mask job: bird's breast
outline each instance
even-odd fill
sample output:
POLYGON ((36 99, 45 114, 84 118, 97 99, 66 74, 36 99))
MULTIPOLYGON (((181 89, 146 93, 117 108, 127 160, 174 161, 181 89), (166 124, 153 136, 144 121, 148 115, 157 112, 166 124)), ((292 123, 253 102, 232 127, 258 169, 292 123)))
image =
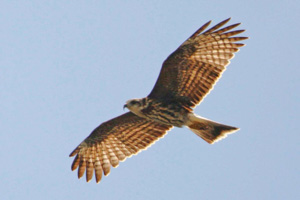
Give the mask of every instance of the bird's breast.
POLYGON ((175 126, 180 127, 184 125, 187 119, 187 114, 189 113, 185 108, 180 105, 175 103, 171 103, 167 104, 166 103, 158 102, 152 101, 154 102, 149 103, 147 107, 146 107, 142 110, 141 111, 146 118, 162 123, 175 126))

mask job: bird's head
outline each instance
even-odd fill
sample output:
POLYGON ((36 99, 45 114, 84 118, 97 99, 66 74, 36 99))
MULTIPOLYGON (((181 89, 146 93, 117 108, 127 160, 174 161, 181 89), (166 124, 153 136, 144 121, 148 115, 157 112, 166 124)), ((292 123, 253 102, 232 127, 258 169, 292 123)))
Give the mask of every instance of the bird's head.
POLYGON ((133 109, 137 109, 141 107, 141 99, 130 99, 132 100, 128 100, 124 106, 123 108, 128 108, 129 110, 133 109))
POLYGON ((123 109, 127 108, 132 112, 138 115, 139 115, 141 110, 144 106, 144 102, 146 102, 142 99, 130 99, 132 100, 128 100, 124 106, 123 109))

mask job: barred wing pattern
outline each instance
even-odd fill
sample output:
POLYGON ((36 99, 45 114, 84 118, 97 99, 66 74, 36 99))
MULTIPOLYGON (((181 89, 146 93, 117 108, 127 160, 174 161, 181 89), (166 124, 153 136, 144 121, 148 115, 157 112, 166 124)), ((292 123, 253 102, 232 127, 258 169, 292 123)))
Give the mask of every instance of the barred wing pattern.
POLYGON ((172 126, 161 124, 141 118, 130 112, 129 112, 110 120, 102 124, 93 131, 70 155, 71 157, 76 155, 72 165, 72 170, 76 170, 78 167, 78 178, 81 178, 86 171, 86 180, 90 181, 92 178, 95 170, 96 183, 100 182, 103 172, 106 177, 110 172, 110 166, 117 167, 120 161, 124 161, 126 158, 138 153, 148 147, 160 138, 163 137, 172 126))
POLYGON ((245 31, 243 30, 238 30, 227 32, 241 24, 240 23, 231 25, 225 28, 219 29, 230 20, 230 18, 221 22, 203 33, 202 32, 207 28, 211 21, 205 24, 199 29, 176 50, 166 59, 163 65, 157 81, 152 91, 147 97, 179 102, 185 106, 193 107, 200 103, 213 87, 230 61, 234 57, 234 53, 240 50, 237 48, 244 46, 244 44, 234 42, 247 39, 247 37, 231 37, 245 31))

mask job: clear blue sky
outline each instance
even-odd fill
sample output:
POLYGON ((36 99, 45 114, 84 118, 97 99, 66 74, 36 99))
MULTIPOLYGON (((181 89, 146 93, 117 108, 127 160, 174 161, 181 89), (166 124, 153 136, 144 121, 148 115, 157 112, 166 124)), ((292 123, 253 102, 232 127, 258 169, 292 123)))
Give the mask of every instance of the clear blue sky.
POLYGON ((1 199, 58 199, 145 199, 213 199, 247 200, 260 199, 300 199, 299 144, 300 138, 299 127, 300 72, 299 61, 299 1, 243 1, 237 0, 219 1, 204 1, 130 1, 53 1, 0 1, 0 133, 1 159, 0 182, 1 199), (146 96, 153 87, 164 59, 205 22, 213 20, 213 24, 232 16, 231 23, 243 22, 240 28, 248 30, 242 35, 251 37, 232 61, 215 88, 195 112, 204 117, 227 124, 240 127, 240 131, 213 145, 209 145, 187 129, 174 129, 164 138, 147 150, 124 161, 97 185, 93 179, 90 183, 77 179, 77 172, 71 172, 70 167, 73 160, 67 156, 100 123, 123 113, 122 107, 127 99, 146 96))

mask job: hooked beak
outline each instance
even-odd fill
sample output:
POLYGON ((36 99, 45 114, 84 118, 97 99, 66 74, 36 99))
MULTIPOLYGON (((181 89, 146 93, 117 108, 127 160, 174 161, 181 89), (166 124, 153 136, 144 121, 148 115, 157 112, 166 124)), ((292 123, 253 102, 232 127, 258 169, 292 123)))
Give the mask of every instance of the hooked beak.
POLYGON ((124 111, 126 107, 127 109, 127 105, 126 103, 123 107, 123 109, 124 111))

